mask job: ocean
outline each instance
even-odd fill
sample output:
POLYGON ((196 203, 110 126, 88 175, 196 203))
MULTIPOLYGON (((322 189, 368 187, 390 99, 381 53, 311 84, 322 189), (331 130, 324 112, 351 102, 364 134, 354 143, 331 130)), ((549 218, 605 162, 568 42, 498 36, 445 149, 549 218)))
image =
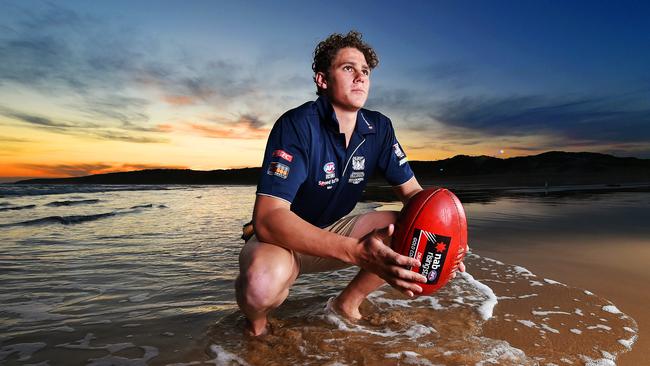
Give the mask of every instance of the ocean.
MULTIPOLYGON (((363 321, 349 322, 326 308, 328 299, 336 295, 357 272, 352 268, 330 273, 301 276, 286 301, 272 316, 273 335, 255 339, 243 335, 243 319, 234 299, 233 282, 238 272, 241 226, 251 218, 255 186, 132 186, 72 185, 38 186, 1 185, 0 194, 0 363, 7 365, 488 365, 608 365, 633 348, 639 332, 638 323, 612 300, 590 289, 540 276, 516 263, 507 263, 480 254, 480 248, 534 245, 526 242, 526 237, 545 235, 552 239, 572 230, 578 224, 596 237, 608 237, 607 233, 647 238, 648 230, 639 220, 624 220, 631 214, 650 217, 650 202, 648 193, 619 193, 561 197, 541 195, 491 199, 466 204, 471 252, 466 259, 467 270, 434 295, 407 299, 386 285, 371 295, 362 307, 363 321), (605 209, 609 219, 596 222, 583 216, 605 209)), ((361 202, 353 212, 401 208, 397 203, 361 202)))

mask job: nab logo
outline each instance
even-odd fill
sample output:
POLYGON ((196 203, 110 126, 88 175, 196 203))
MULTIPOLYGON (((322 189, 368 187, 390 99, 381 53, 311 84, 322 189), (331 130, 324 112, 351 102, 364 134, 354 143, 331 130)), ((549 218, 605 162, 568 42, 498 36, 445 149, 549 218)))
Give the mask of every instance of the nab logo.
POLYGON ((425 258, 421 261, 422 265, 417 271, 427 278, 427 284, 436 284, 445 262, 450 243, 451 243, 451 237, 441 235, 432 233, 425 230, 416 228, 413 234, 409 256, 417 258, 425 258))

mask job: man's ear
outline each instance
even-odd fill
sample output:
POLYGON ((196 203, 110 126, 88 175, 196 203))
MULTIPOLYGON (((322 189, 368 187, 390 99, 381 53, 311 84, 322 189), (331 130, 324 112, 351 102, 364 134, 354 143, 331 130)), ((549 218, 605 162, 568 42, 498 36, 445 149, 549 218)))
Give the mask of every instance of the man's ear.
POLYGON ((323 90, 327 89, 327 78, 324 72, 317 72, 315 75, 315 80, 318 88, 323 89, 323 90))

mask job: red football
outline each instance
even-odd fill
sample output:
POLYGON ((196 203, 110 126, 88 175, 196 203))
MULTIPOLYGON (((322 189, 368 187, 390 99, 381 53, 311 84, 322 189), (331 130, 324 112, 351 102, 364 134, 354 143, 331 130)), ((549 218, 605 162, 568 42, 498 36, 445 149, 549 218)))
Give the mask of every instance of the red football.
POLYGON ((428 280, 426 284, 419 283, 423 290, 421 295, 427 295, 436 291, 445 285, 457 269, 467 250, 467 225, 464 210, 458 198, 449 190, 442 188, 430 188, 422 191, 413 196, 401 211, 396 224, 392 247, 397 253, 419 259, 421 267, 408 269, 426 276, 428 280))

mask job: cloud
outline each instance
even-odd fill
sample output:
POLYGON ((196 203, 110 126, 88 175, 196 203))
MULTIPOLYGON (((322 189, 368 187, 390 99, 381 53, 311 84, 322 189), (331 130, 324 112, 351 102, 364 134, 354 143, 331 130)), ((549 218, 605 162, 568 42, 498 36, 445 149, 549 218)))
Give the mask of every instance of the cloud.
POLYGON ((31 8, 17 6, 8 9, 15 20, 6 26, 9 31, 0 36, 0 87, 8 88, 15 84, 40 93, 51 101, 56 101, 58 96, 65 96, 66 108, 91 120, 127 130, 144 130, 150 121, 147 109, 154 102, 161 101, 175 106, 204 104, 214 108, 225 108, 235 99, 256 93, 258 81, 247 75, 254 75, 242 63, 232 60, 203 60, 198 57, 188 59, 186 50, 162 42, 154 36, 149 36, 136 28, 130 28, 78 13, 53 4, 31 8), (153 98, 152 93, 161 93, 161 98, 153 98), (143 97, 132 96, 134 91, 143 97))
POLYGON ((76 122, 58 122, 46 117, 19 112, 0 106, 0 115, 23 122, 48 131, 66 135, 88 137, 105 140, 111 140, 138 143, 164 143, 170 140, 156 136, 143 136, 140 134, 135 134, 132 132, 165 132, 156 127, 150 128, 141 128, 137 126, 130 127, 126 124, 124 125, 128 130, 124 128, 120 129, 114 129, 102 127, 92 123, 76 122))
POLYGON ((459 127, 472 131, 477 131, 487 136, 526 136, 538 134, 556 135, 574 141, 611 142, 629 142, 650 141, 650 108, 643 106, 635 107, 615 97, 603 97, 563 98, 539 96, 520 96, 503 98, 466 98, 438 104, 428 115, 446 126, 459 127))
POLYGON ((24 113, 15 111, 8 111, 4 108, 0 108, 0 114, 5 116, 11 118, 31 124, 44 127, 60 128, 64 128, 75 127, 75 125, 66 123, 55 122, 48 118, 24 113))
POLYGON ((64 176, 68 177, 73 176, 82 176, 92 174, 111 168, 111 165, 102 163, 97 163, 93 164, 55 164, 51 165, 35 164, 17 164, 19 167, 29 169, 39 173, 39 175, 52 176, 64 176))
POLYGON ((39 175, 44 176, 75 177, 96 174, 100 174, 138 170, 153 169, 187 169, 187 166, 169 165, 138 164, 136 163, 118 164, 102 163, 85 163, 81 164, 16 164, 18 167, 32 170, 39 175))
POLYGON ((153 137, 139 136, 123 133, 119 131, 113 131, 96 130, 92 131, 87 131, 89 136, 101 139, 119 141, 135 143, 166 143, 170 140, 166 138, 153 137))
POLYGON ((211 125, 192 123, 187 124, 190 130, 198 133, 205 137, 216 138, 243 139, 265 139, 268 137, 269 129, 264 127, 265 123, 255 116, 248 114, 242 114, 237 119, 229 120, 218 117, 210 118, 215 124, 211 125))
POLYGON ((650 90, 646 89, 615 95, 557 96, 540 95, 500 96, 467 96, 442 100, 414 90, 378 88, 368 104, 369 108, 390 111, 392 119, 400 123, 401 127, 412 131, 437 133, 437 137, 454 140, 465 139, 472 140, 499 137, 522 137, 540 135, 551 136, 572 141, 609 142, 650 142, 650 90))
POLYGON ((27 139, 19 138, 4 136, 0 135, 0 142, 9 143, 21 143, 32 142, 32 140, 27 139))
POLYGON ((182 106, 193 105, 197 104, 197 102, 193 97, 184 95, 168 95, 163 98, 165 102, 171 105, 176 106, 182 106))

